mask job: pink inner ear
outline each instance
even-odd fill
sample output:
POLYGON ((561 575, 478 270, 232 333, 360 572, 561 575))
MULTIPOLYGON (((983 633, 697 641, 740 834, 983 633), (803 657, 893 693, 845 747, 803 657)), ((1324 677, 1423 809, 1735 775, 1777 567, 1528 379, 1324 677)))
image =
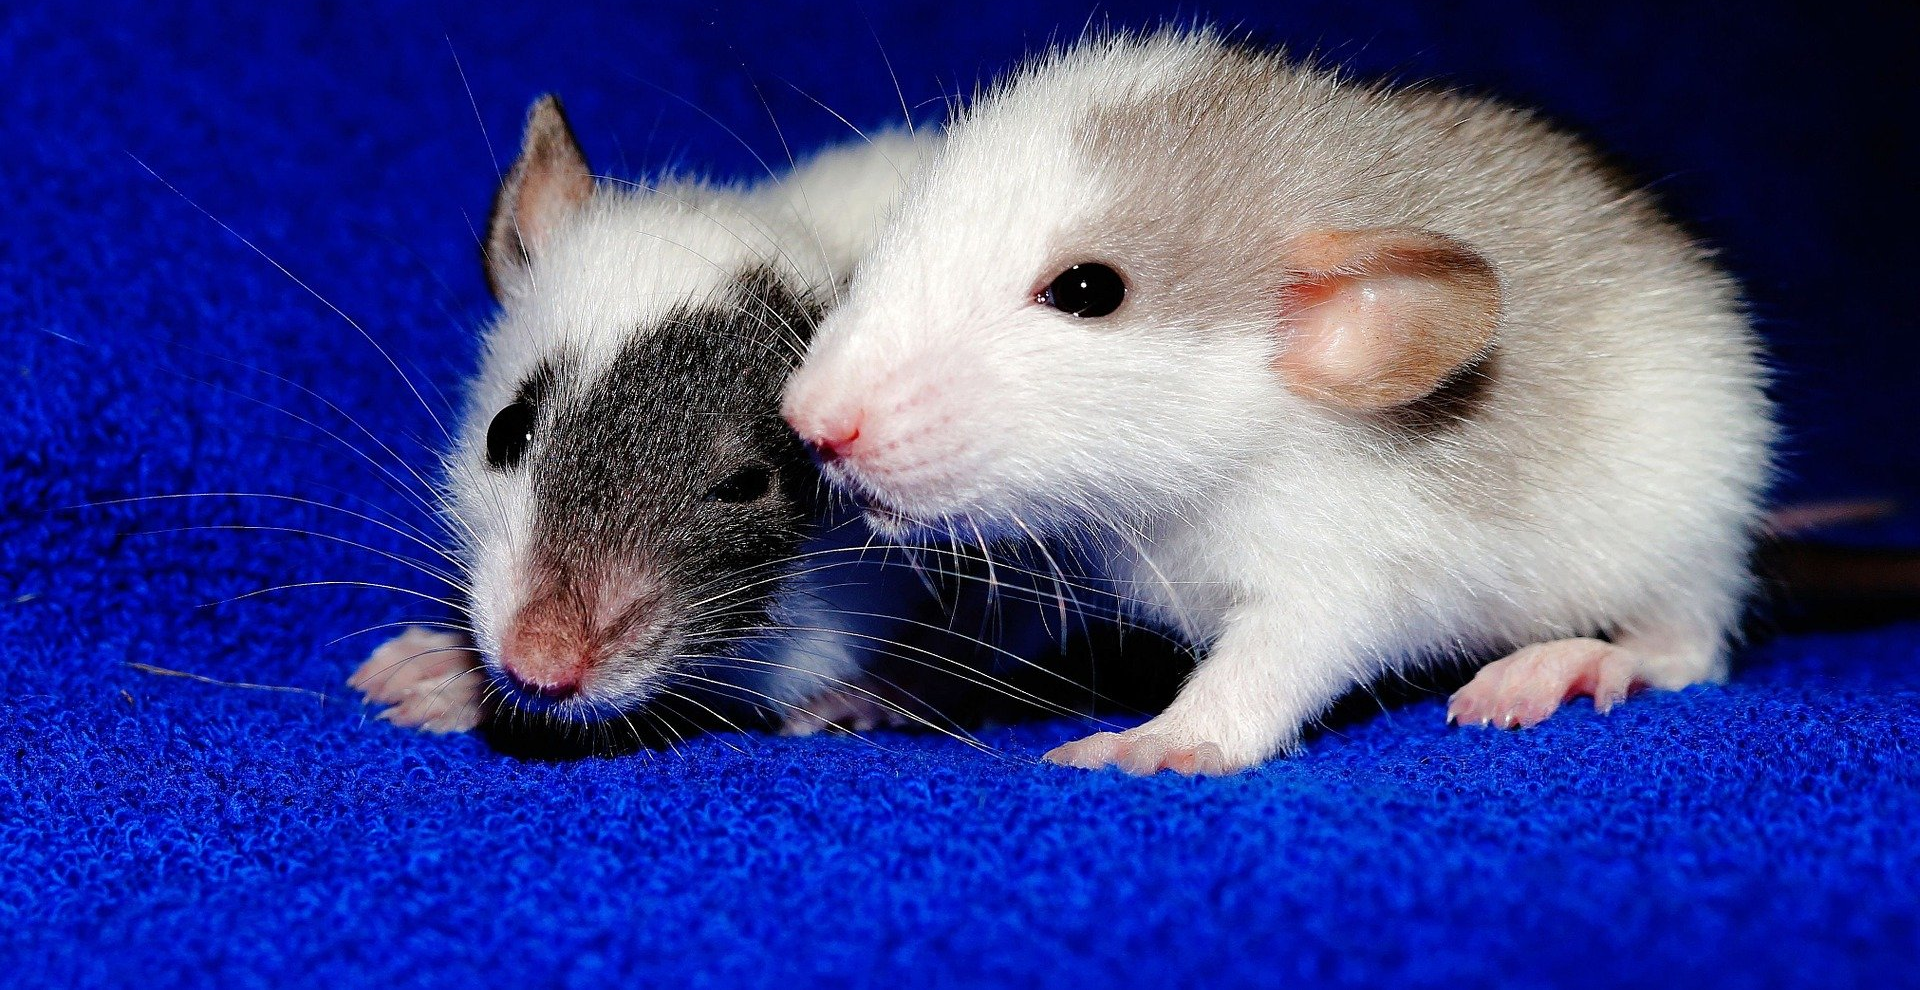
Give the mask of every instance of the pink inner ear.
POLYGON ((1340 290, 1339 280, 1331 277, 1314 277, 1309 274, 1281 289, 1281 309, 1284 314, 1289 314, 1290 318, 1331 301, 1340 290))
POLYGON ((549 239, 557 224, 593 196, 594 180, 558 100, 550 94, 535 101, 530 109, 519 157, 501 184, 489 220, 485 253, 487 278, 496 298, 504 300, 524 283, 525 267, 549 239))
POLYGON ((529 162, 529 170, 522 184, 515 214, 520 234, 529 253, 536 253, 545 246, 551 232, 562 220, 589 200, 593 191, 593 179, 582 158, 566 149, 543 162, 529 162))
POLYGON ((1414 401, 1432 392, 1453 372, 1485 351, 1495 338, 1500 314, 1500 282, 1488 261, 1461 242, 1428 231, 1385 229, 1317 233, 1300 239, 1289 253, 1290 277, 1279 293, 1279 318, 1274 325, 1283 342, 1274 367, 1292 391, 1319 402, 1353 409, 1382 409, 1414 401))

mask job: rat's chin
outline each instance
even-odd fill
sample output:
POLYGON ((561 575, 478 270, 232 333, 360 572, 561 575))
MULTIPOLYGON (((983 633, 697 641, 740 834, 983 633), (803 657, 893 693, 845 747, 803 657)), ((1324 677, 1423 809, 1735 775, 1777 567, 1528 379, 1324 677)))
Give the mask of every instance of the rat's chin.
POLYGON ((927 531, 925 527, 906 514, 877 502, 867 501, 862 505, 862 516, 868 528, 878 535, 894 540, 899 540, 927 531))
POLYGON ((837 474, 829 471, 829 479, 859 511, 866 526, 876 534, 894 542, 919 543, 950 539, 980 540, 984 531, 1001 529, 998 525, 982 522, 993 517, 992 513, 966 499, 953 500, 951 492, 924 488, 916 482, 905 491, 882 491, 871 479, 844 471, 837 474))
POLYGON ((997 540, 1006 537, 1031 536, 1039 526, 1012 513, 996 509, 986 504, 968 501, 954 502, 938 499, 914 499, 911 507, 904 507, 896 500, 869 491, 856 493, 852 500, 861 511, 865 524, 875 533, 894 542, 917 543, 951 540, 970 542, 997 540))
POLYGON ((863 493, 855 498, 866 526, 879 536, 898 542, 947 535, 953 530, 944 517, 924 515, 903 510, 885 499, 868 493, 863 493))

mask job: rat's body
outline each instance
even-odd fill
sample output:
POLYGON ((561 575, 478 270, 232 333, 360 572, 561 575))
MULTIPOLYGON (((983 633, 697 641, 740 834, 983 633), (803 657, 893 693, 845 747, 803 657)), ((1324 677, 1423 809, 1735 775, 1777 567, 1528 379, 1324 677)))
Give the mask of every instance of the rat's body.
POLYGON ((1749 589, 1748 560, 1774 437, 1757 348, 1730 281, 1640 193, 1618 186, 1579 142, 1506 105, 1451 94, 1371 88, 1197 34, 1097 42, 1037 62, 985 96, 950 128, 946 150, 920 174, 788 388, 787 418, 826 455, 829 479, 867 499, 877 522, 901 530, 1052 530, 1100 543, 1146 617, 1177 630, 1204 652, 1193 676, 1164 714, 1125 734, 1101 733, 1052 754, 1072 765, 1221 772, 1255 764, 1295 744, 1303 727, 1346 690, 1414 662, 1511 650, 1457 695, 1450 713, 1463 721, 1531 725, 1576 692, 1607 708, 1635 685, 1675 688, 1724 677, 1727 641, 1749 589))
POLYGON ((926 144, 903 135, 829 152, 782 180, 743 190, 679 180, 651 188, 596 183, 555 100, 535 104, 521 156, 499 191, 485 249, 488 278, 503 309, 487 333, 481 370, 467 390, 464 420, 445 459, 446 499, 466 585, 471 635, 411 630, 379 649, 351 680, 393 720, 440 731, 470 729, 482 719, 493 686, 507 703, 575 721, 622 717, 657 699, 674 699, 683 718, 749 706, 807 727, 804 703, 849 685, 863 653, 826 582, 808 578, 803 541, 815 528, 818 478, 778 414, 779 394, 827 300, 926 144))

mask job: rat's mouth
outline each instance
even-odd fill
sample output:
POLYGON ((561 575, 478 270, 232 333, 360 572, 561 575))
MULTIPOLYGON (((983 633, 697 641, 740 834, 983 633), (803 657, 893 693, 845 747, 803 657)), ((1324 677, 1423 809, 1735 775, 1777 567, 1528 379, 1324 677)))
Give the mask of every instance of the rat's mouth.
POLYGON ((489 670, 493 685, 493 703, 502 708, 557 723, 578 726, 630 724, 631 717, 653 706, 660 692, 658 685, 651 682, 635 686, 594 685, 592 689, 561 693, 527 686, 503 672, 489 670))
POLYGON ((896 539, 915 533, 929 532, 932 527, 927 523, 897 508, 882 498, 869 491, 859 491, 853 497, 853 502, 860 511, 869 528, 880 535, 896 539))
POLYGON ((590 653, 570 658, 569 663, 539 662, 538 655, 488 655, 485 671, 493 687, 490 692, 498 706, 572 722, 591 723, 614 721, 648 706, 659 692, 662 672, 670 666, 667 648, 678 640, 647 639, 623 645, 592 644, 590 653))
POLYGON ((878 532, 890 535, 902 535, 918 527, 916 522, 909 516, 889 506, 876 502, 869 502, 863 505, 863 513, 869 526, 878 532))

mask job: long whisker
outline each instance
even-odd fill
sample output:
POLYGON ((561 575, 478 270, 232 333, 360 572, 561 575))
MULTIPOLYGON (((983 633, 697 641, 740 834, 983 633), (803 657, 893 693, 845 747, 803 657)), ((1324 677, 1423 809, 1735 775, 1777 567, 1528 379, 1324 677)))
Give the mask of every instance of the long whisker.
POLYGON ((136 155, 128 152, 129 157, 163 185, 266 261, 352 327, 385 360, 444 436, 451 437, 442 420, 385 348, 357 322, 328 299, 299 278, 290 270, 232 227, 186 195, 136 155))
POLYGON ((860 685, 839 678, 773 661, 741 656, 690 656, 682 654, 682 658, 710 661, 705 667, 747 664, 795 673, 814 678, 859 695, 877 705, 928 730, 941 734, 983 752, 1000 755, 996 750, 967 733, 946 728, 860 685))
MULTIPOLYGON (((774 130, 788 163, 789 169, 797 171, 798 165, 791 147, 770 103, 756 80, 748 72, 748 79, 774 130)), ((803 224, 826 266, 829 285, 838 285, 840 280, 834 269, 834 261, 821 238, 817 226, 811 223, 803 224)), ((811 214, 812 206, 802 188, 801 195, 801 205, 807 214, 811 214)), ((781 190, 789 187, 785 184, 781 184, 781 190)))
MULTIPOLYGON (((453 672, 439 682, 430 693, 428 697, 429 704, 437 701, 441 693, 464 676, 474 672, 476 668, 468 667, 453 672)), ((450 649, 464 649, 464 647, 456 648, 442 648, 431 652, 444 652, 450 649)))
POLYGON ((910 135, 915 135, 913 116, 907 105, 907 101, 899 77, 892 64, 889 56, 870 17, 862 8, 860 13, 881 57, 894 88, 901 107, 904 123, 910 135))
POLYGON ((1064 568, 1058 563, 1042 538, 1023 522, 1015 517, 1014 521, 1041 555, 1043 560, 1055 576, 1053 581, 1057 605, 1062 626, 1061 636, 1063 645, 1067 634, 1067 603, 1071 601, 1075 615, 1080 618, 1082 636, 1091 637, 1091 630, 1087 622, 1089 610, 1074 591, 1071 582, 1067 580, 1064 568))
POLYGON ((176 677, 217 686, 274 692, 307 695, 325 702, 337 700, 324 692, 300 687, 225 680, 195 673, 132 661, 121 661, 126 667, 157 676, 176 677))
MULTIPOLYGON (((782 81, 797 93, 820 107, 850 130, 863 141, 870 145, 874 143, 869 135, 843 115, 820 99, 789 80, 782 78, 782 81)), ((901 183, 906 183, 906 177, 896 162, 882 153, 882 160, 886 161, 901 183)), ((909 133, 913 132, 910 117, 908 123, 909 133)))
POLYGON ((201 531, 273 532, 304 536, 337 543, 365 551, 404 565, 424 575, 440 581, 458 592, 469 593, 471 589, 467 584, 444 572, 415 558, 389 552, 343 537, 321 532, 286 526, 231 524, 204 524, 135 531, 125 534, 131 536, 149 536, 201 531))
POLYGON ((625 70, 620 70, 631 79, 679 102, 703 116, 737 142, 762 168, 770 179, 778 181, 779 175, 758 151, 737 132, 713 114, 690 99, 672 90, 625 70))
POLYGON ((408 459, 403 457, 384 440, 338 404, 312 388, 281 375, 229 357, 208 353, 196 348, 169 341, 171 346, 272 379, 295 389, 317 401, 347 422, 402 468, 421 487, 417 490, 410 488, 389 469, 361 448, 323 426, 278 405, 238 391, 188 375, 189 380, 271 409, 323 434, 364 461, 392 483, 397 491, 416 502, 432 516, 445 511, 446 505, 433 484, 416 470, 408 459), (436 502, 429 502, 420 492, 433 496, 436 502))
POLYGON ((405 619, 385 622, 369 625, 326 641, 322 646, 333 647, 347 640, 372 633, 390 629, 411 627, 416 626, 441 629, 456 632, 471 634, 475 631, 470 624, 449 621, 428 619, 405 619))
MULTIPOLYGON (((729 692, 740 692, 764 699, 784 708, 812 717, 812 713, 798 705, 757 690, 728 682, 706 677, 682 669, 674 672, 673 676, 676 681, 689 681, 711 686, 704 689, 723 698, 730 698, 729 692)), ((722 661, 732 659, 723 657, 704 657, 696 655, 685 655, 675 659, 700 661, 705 660, 722 661)), ((855 738, 883 752, 894 752, 866 737, 854 734, 855 738)))
MULTIPOLYGON (((390 661, 368 675, 365 682, 371 684, 376 682, 383 684, 402 668, 408 664, 428 656, 446 653, 467 651, 467 646, 444 646, 431 648, 411 655, 390 661)), ((474 668, 464 668, 455 674, 463 673, 474 668)))
MULTIPOLYGON (((658 708, 646 708, 634 713, 649 719, 664 731, 662 737, 675 758, 684 761, 685 755, 675 743, 684 744, 688 743, 686 737, 665 718, 662 710, 658 708)), ((625 718, 626 713, 622 712, 622 717, 625 718)))
MULTIPOLYGON (((445 510, 445 502, 433 486, 412 469, 410 463, 348 412, 322 394, 295 381, 243 361, 205 351, 157 334, 156 339, 166 346, 276 380, 300 391, 325 405, 380 447, 382 451, 404 467, 445 510)), ((427 508, 429 516, 443 517, 362 448, 279 405, 162 364, 161 369, 199 385, 225 393, 285 415, 321 432, 380 472, 389 488, 427 508)), ((367 504, 374 510, 418 536, 427 537, 425 531, 386 509, 352 493, 339 492, 343 497, 367 504)), ((79 346, 94 349, 94 345, 78 339, 49 331, 51 335, 79 346)))
POLYGON ((214 492, 174 493, 148 496, 135 496, 71 504, 58 507, 55 511, 71 511, 150 502, 213 498, 252 498, 270 501, 282 501, 339 513, 376 526, 432 552, 457 566, 461 562, 444 549, 415 534, 360 512, 305 497, 273 493, 222 491, 214 492))
POLYGON ((687 690, 701 692, 717 698, 722 698, 726 703, 746 706, 766 718, 770 723, 780 721, 783 717, 781 712, 761 702, 745 697, 724 696, 715 688, 697 684, 688 683, 679 685, 687 690))
POLYGON ((211 608, 266 594, 280 591, 322 587, 354 587, 389 591, 420 598, 456 610, 460 607, 456 602, 407 588, 373 582, 342 580, 285 583, 257 589, 224 599, 202 604, 199 608, 211 608))
MULTIPOLYGON (((879 644, 912 652, 904 653, 871 645, 865 647, 873 652, 944 674, 1053 714, 1099 721, 1087 713, 1063 706, 1002 679, 935 652, 884 637, 825 627, 788 624, 767 624, 753 627, 747 632, 804 632, 836 634, 871 644, 879 644)), ((933 706, 909 693, 908 699, 934 710, 933 706)))
POLYGON ((498 156, 468 78, 449 33, 443 35, 453 62, 487 150, 489 164, 497 178, 502 174, 498 156))
MULTIPOLYGON (((862 547, 829 547, 800 552, 774 560, 763 566, 777 567, 788 564, 835 556, 854 558, 861 562, 893 567, 910 567, 915 565, 882 557, 875 562, 864 556, 876 547, 898 549, 903 551, 934 550, 938 548, 908 544, 877 544, 878 535, 874 533, 862 547)), ((1078 592, 1095 596, 1120 598, 1133 604, 1148 605, 1153 603, 1146 599, 1127 599, 1115 590, 1081 582, 1070 582, 1069 587, 1078 592)), ((1001 558, 997 563, 998 570, 1053 583, 1060 575, 1021 566, 1001 558)), ((947 577, 985 581, 982 577, 958 572, 935 571, 947 577)), ((967 555, 950 550, 938 550, 959 559, 973 559, 967 555)), ((1168 582, 1197 587, 1205 582, 1168 582)), ((1018 585, 1008 585, 1003 582, 1002 587, 1018 588, 1018 585)))
POLYGON ((1079 684, 1066 675, 979 638, 974 637, 955 629, 901 616, 841 608, 833 610, 840 615, 881 620, 924 629, 952 636, 995 655, 1054 679, 1078 691, 1084 691, 1097 700, 1111 704, 1124 710, 1133 710, 1115 700, 1092 690, 1090 686, 1079 684))
MULTIPOLYGON (((700 709, 745 739, 751 739, 751 735, 733 721, 714 709, 684 694, 663 688, 659 696, 662 699, 671 698, 686 702, 700 709)), ((744 750, 716 736, 711 736, 736 752, 745 755, 744 750)))

